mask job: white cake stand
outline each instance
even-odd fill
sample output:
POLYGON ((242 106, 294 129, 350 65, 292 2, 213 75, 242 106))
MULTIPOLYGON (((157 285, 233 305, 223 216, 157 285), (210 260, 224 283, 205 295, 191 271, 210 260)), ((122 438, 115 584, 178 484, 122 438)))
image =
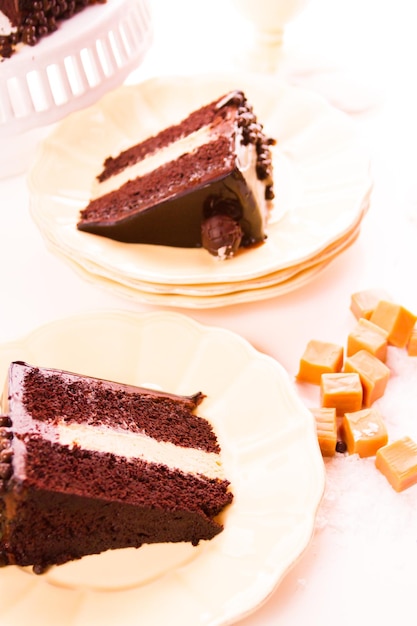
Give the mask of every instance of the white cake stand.
POLYGON ((148 0, 108 0, 106 4, 98 4, 87 8, 71 19, 61 23, 57 31, 43 39, 35 47, 23 46, 9 59, 3 60, 0 65, 0 178, 24 172, 31 157, 31 149, 49 126, 76 110, 90 106, 107 92, 122 84, 126 78, 142 61, 152 42, 153 34, 149 4, 148 0))

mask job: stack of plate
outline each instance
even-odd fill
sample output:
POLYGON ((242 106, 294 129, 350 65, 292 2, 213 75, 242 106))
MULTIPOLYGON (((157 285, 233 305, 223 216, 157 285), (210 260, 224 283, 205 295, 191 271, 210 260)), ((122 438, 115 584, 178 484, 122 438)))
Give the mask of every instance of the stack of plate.
POLYGON ((96 104, 66 118, 44 142, 29 176, 32 215, 50 249, 69 263, 85 278, 128 297, 152 304, 204 308, 262 299, 285 293, 307 283, 356 240, 368 204, 371 187, 368 157, 355 133, 352 121, 316 95, 266 77, 242 75, 222 76, 153 78, 139 85, 124 86, 107 95, 96 104), (138 244, 126 244, 78 231, 76 227, 80 210, 88 203, 94 178, 101 171, 103 159, 182 119, 188 112, 232 89, 244 89, 268 135, 278 139, 274 149, 275 199, 265 244, 243 251, 227 261, 219 261, 202 249, 184 249, 138 244))

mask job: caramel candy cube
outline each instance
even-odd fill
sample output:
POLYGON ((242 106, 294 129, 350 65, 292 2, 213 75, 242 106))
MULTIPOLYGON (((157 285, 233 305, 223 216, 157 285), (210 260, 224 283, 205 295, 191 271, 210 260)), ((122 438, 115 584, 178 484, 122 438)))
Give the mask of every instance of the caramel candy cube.
POLYGON ((331 373, 322 375, 320 391, 321 399, 321 407, 330 408, 334 407, 338 416, 342 416, 344 413, 356 411, 362 409, 363 390, 359 375, 356 373, 331 373))
POLYGON ((365 457, 374 456, 379 448, 386 445, 388 441, 388 433, 384 422, 378 411, 373 408, 367 408, 354 412, 348 412, 343 416, 342 425, 344 440, 346 444, 348 453, 353 454, 357 453, 361 457, 365 457))
POLYGON ((417 445, 410 437, 404 437, 379 449, 376 454, 375 465, 387 479, 393 488, 398 492, 402 491, 417 483, 417 445))
POLYGON ((361 350, 350 357, 347 357, 344 366, 344 372, 355 372, 359 374, 363 390, 363 405, 368 408, 379 398, 384 394, 390 375, 390 370, 384 363, 370 353, 365 350, 361 350))
POLYGON ((376 306, 380 300, 390 300, 389 296, 383 289, 369 289, 354 293, 351 296, 351 303, 350 308, 352 312, 357 319, 364 318, 369 320, 376 306))
POLYGON ((366 350, 382 361, 385 362, 387 354, 388 338, 388 332, 365 318, 360 318, 357 323, 356 327, 349 333, 347 341, 347 357, 351 356, 361 350, 366 350))
POLYGON ((343 365, 343 347, 332 343, 315 340, 308 341, 308 343, 303 355, 300 360, 299 371, 296 378, 301 381, 319 385, 322 373, 340 372, 343 365))
POLYGON ((323 456, 332 456, 335 454, 337 441, 337 420, 335 408, 325 408, 322 407, 310 409, 314 417, 316 425, 317 437, 320 449, 323 456))
POLYGON ((409 356, 417 356, 417 325, 415 325, 411 333, 408 343, 407 347, 407 351, 409 356))
POLYGON ((386 331, 388 334, 388 343, 401 348, 405 347, 407 344, 417 319, 415 315, 402 306, 386 300, 380 300, 370 318, 370 321, 386 331))

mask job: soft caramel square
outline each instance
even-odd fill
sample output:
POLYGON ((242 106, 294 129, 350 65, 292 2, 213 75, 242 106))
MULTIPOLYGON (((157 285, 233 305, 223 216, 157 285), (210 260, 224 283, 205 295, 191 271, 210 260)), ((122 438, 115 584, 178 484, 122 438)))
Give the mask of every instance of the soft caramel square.
POLYGON ((352 294, 350 308, 352 312, 357 319, 364 318, 369 320, 376 306, 380 300, 391 300, 390 296, 382 289, 367 289, 352 294))
POLYGON ((417 483, 417 444, 409 437, 404 437, 379 449, 376 454, 375 465, 387 479, 393 488, 398 492, 402 491, 417 483))
POLYGON ((327 408, 319 407, 310 409, 314 417, 316 426, 317 437, 320 449, 323 456, 332 456, 336 453, 337 435, 337 423, 336 408, 327 408))
POLYGON ((330 408, 334 407, 338 416, 342 416, 344 413, 356 411, 362 409, 363 390, 359 375, 356 373, 331 373, 327 374, 323 374, 321 378, 320 394, 321 398, 321 407, 330 408))
POLYGON ((319 385, 322 373, 338 372, 342 369, 343 363, 343 347, 333 343, 316 340, 309 341, 303 354, 300 360, 299 371, 296 378, 300 381, 319 385))
POLYGON ((415 315, 401 305, 388 301, 380 300, 370 317, 370 321, 386 331, 388 334, 388 343, 401 348, 406 347, 417 319, 415 315))
POLYGON ((349 454, 357 454, 361 457, 365 457, 374 456, 379 448, 387 444, 388 440, 388 433, 383 419, 379 413, 375 408, 367 408, 354 412, 348 412, 343 416, 342 427, 344 440, 349 454))
POLYGON ((385 363, 387 354, 388 340, 388 332, 365 318, 360 318, 355 327, 348 335, 346 353, 348 357, 361 350, 366 350, 385 363))
POLYGON ((417 356, 417 325, 415 325, 411 333, 408 343, 407 347, 407 351, 409 356, 417 356))
POLYGON ((347 357, 344 366, 344 372, 354 372, 358 373, 360 378, 363 389, 363 406, 370 407, 376 400, 384 395, 388 381, 390 377, 390 370, 384 363, 366 350, 361 350, 350 357, 347 357))

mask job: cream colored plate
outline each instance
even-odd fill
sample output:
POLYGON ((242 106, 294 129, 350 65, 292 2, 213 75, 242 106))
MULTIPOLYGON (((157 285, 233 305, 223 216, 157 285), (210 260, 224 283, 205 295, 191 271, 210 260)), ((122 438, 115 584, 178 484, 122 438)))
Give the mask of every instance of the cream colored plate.
MULTIPOLYGON (((118 276, 118 282, 131 289, 134 296, 142 292, 154 293, 158 295, 179 295, 198 298, 211 298, 217 296, 228 296, 232 299, 234 294, 243 290, 248 293, 252 290, 269 287, 274 287, 283 283, 287 283, 304 271, 329 262, 340 254, 355 242, 360 232, 361 218, 356 225, 339 240, 333 243, 316 256, 311 259, 300 264, 246 281, 197 285, 188 284, 184 285, 177 285, 157 283, 151 283, 144 281, 137 281, 124 276, 118 276)), ((80 261, 80 265, 94 277, 98 276, 113 281, 112 273, 101 266, 87 261, 80 261)), ((59 247, 51 241, 47 241, 48 247, 58 255, 60 251, 59 247)))
POLYGON ((225 529, 218 537, 195 548, 184 545, 147 546, 137 550, 118 550, 55 568, 42 578, 14 567, 0 569, 1 626, 21 626, 31 622, 34 614, 43 626, 88 626, 92 624, 130 626, 142 623, 148 626, 189 626, 230 624, 256 608, 273 590, 308 545, 314 528, 315 514, 324 490, 324 468, 311 415, 298 397, 284 369, 273 359, 258 352, 240 336, 219 328, 202 326, 189 318, 175 313, 137 314, 118 311, 109 311, 61 320, 39 329, 20 341, 0 346, 0 374, 4 379, 10 360, 22 359, 34 364, 61 368, 135 384, 145 384, 183 394, 203 390, 207 395, 199 411, 212 422, 221 443, 226 474, 231 481, 235 498, 225 517, 225 529))
POLYGON ((133 301, 139 300, 144 303, 159 306, 193 309, 205 309, 214 308, 264 300, 284 295, 302 287, 314 280, 328 266, 331 261, 326 261, 310 267, 297 273, 289 279, 279 283, 257 288, 247 289, 242 285, 240 291, 213 296, 209 295, 194 296, 175 293, 158 293, 141 290, 137 287, 133 288, 120 281, 116 281, 102 276, 91 271, 57 252, 57 256, 61 257, 78 275, 95 286, 114 293, 133 301))
POLYGON ((315 95, 266 77, 242 75, 217 76, 155 78, 139 85, 123 87, 107 95, 97 105, 66 118, 42 145, 29 177, 32 216, 45 236, 53 238, 62 253, 77 262, 90 262, 102 267, 116 282, 119 278, 167 285, 206 284, 246 281, 308 261, 349 231, 362 213, 364 199, 370 187, 369 161, 355 134, 351 120, 315 95), (104 158, 180 119, 193 109, 223 93, 236 88, 244 89, 269 134, 279 140, 274 152, 277 197, 266 244, 245 252, 222 264, 204 250, 122 243, 77 231, 76 226, 80 210, 88 201, 93 180, 100 169, 104 158))
POLYGON ((86 281, 90 282, 96 286, 135 301, 139 300, 148 304, 170 307, 180 307, 194 309, 206 309, 262 300, 283 295, 306 285, 319 275, 329 264, 335 258, 355 242, 360 232, 359 225, 333 249, 328 250, 312 260, 310 264, 296 266, 270 276, 260 277, 249 282, 232 283, 223 291, 219 291, 223 285, 185 286, 131 283, 123 277, 113 280, 102 267, 85 262, 79 263, 61 254, 60 248, 55 248, 51 241, 47 241, 48 247, 86 281))

